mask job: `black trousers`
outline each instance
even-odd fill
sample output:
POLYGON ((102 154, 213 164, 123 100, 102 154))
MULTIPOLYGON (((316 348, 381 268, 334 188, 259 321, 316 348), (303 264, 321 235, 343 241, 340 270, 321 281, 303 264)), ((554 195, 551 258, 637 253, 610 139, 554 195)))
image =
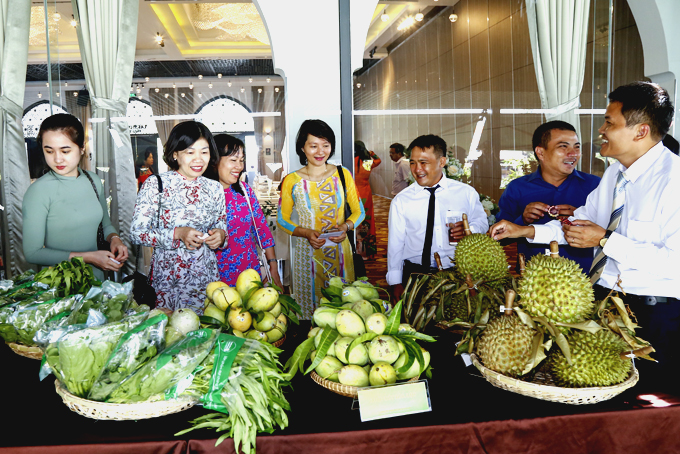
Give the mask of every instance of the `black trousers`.
MULTIPOLYGON (((659 391, 666 392, 677 392, 680 388, 680 380, 671 376, 677 368, 680 354, 680 301, 676 298, 666 298, 666 302, 658 302, 653 305, 646 304, 647 296, 618 294, 634 313, 639 327, 636 331, 636 336, 649 342, 655 350, 651 355, 657 362, 652 362, 642 359, 636 360, 636 366, 640 373, 640 383, 649 384, 659 391)), ((611 290, 595 284, 594 288, 596 300, 602 300, 611 290)))

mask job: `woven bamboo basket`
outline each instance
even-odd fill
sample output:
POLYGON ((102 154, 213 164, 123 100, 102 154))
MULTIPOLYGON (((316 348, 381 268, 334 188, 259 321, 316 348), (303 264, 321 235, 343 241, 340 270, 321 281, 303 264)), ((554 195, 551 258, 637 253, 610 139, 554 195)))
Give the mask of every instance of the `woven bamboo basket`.
MULTIPOLYGON (((314 371, 311 372, 311 377, 316 383, 329 390, 337 394, 348 397, 357 397, 359 388, 354 386, 345 385, 325 379, 320 376, 314 371)), ((414 377, 406 382, 414 382, 418 380, 418 377, 414 377)))
POLYGON ((28 346, 23 344, 8 342, 7 344, 12 350, 15 354, 22 356, 32 359, 41 360, 43 356, 43 352, 41 348, 37 346, 28 346))
POLYGON ((284 335, 282 338, 277 341, 271 344, 273 345, 273 346, 277 348, 281 346, 284 342, 286 340, 286 336, 284 335))
POLYGON ((637 383, 639 379, 639 372, 633 367, 628 378, 620 384, 604 387, 572 388, 565 388, 555 385, 550 375, 541 372, 537 373, 532 382, 525 381, 509 377, 494 371, 483 366, 475 354, 470 354, 471 358, 474 365, 491 384, 502 389, 538 399, 576 405, 591 404, 609 400, 637 383))
POLYGON ((134 420, 154 418, 186 410, 194 406, 198 400, 190 399, 182 399, 163 401, 134 403, 128 404, 117 404, 87 400, 76 396, 72 394, 56 379, 55 384, 56 391, 62 398, 65 405, 71 410, 81 415, 92 419, 101 420, 134 420))

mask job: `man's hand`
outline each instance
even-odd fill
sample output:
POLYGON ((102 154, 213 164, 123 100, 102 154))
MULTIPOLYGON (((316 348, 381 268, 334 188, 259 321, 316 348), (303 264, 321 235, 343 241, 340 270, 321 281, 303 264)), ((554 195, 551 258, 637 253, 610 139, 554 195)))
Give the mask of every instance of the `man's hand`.
POLYGON ((401 298, 404 292, 404 288, 401 284, 397 284, 393 286, 392 285, 391 290, 395 302, 398 302, 401 298))
POLYGON ((574 220, 571 225, 564 224, 562 227, 564 233, 565 239, 570 246, 581 248, 595 247, 599 246, 600 241, 604 236, 607 230, 589 220, 574 220))
POLYGON ((523 214, 523 220, 526 225, 530 225, 543 217, 548 211, 549 205, 541 202, 532 202, 525 207, 523 214))
POLYGON ((447 226, 450 230, 456 242, 460 241, 465 235, 463 223, 463 221, 458 221, 460 222, 446 224, 448 225, 447 226))
POLYGON ((567 204, 564 204, 560 205, 555 205, 555 206, 559 211, 558 216, 564 216, 568 217, 573 216, 574 212, 576 209, 576 207, 567 204))
POLYGON ((532 239, 534 238, 535 230, 533 226, 520 226, 506 220, 503 220, 490 227, 489 234, 493 240, 500 240, 506 238, 517 238, 524 237, 532 239))

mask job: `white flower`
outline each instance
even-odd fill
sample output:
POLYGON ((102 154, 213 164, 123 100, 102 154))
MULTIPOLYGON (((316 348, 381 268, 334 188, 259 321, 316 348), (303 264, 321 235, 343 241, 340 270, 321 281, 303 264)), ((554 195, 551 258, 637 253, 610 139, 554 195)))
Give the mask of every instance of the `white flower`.
POLYGON ((486 199, 481 202, 484 209, 487 211, 493 210, 494 206, 493 202, 490 200, 486 199))
POLYGON ((460 170, 459 168, 454 165, 449 165, 447 169, 452 175, 457 175, 460 170))
POLYGON ((491 213, 489 209, 485 208, 484 209, 485 213, 487 216, 487 217, 491 215, 491 213))

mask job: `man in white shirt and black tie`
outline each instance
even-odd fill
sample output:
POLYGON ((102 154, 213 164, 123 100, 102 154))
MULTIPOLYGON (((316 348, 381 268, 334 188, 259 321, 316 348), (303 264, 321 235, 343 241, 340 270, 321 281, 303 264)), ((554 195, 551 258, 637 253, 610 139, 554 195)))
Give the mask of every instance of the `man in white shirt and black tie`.
POLYGON ((546 243, 555 240, 577 247, 596 247, 590 274, 597 299, 602 299, 612 289, 627 292, 623 299, 636 315, 639 328, 635 334, 652 344, 656 351, 652 356, 659 362, 637 361, 638 367, 642 366, 641 381, 654 381, 662 388, 676 385, 661 380, 670 378, 678 365, 680 342, 680 180, 680 158, 669 151, 661 142, 672 124, 674 108, 666 91, 655 83, 637 82, 616 88, 610 95, 604 123, 599 130, 603 140, 600 155, 618 160, 606 170, 599 185, 588 197, 585 205, 576 210, 570 220, 573 225, 561 225, 557 220, 544 225, 519 226, 503 220, 490 229, 494 239, 525 237, 531 242, 546 243))
MULTIPOLYGON (((397 300, 401 295, 410 275, 415 272, 431 273, 435 268, 434 253, 438 252, 445 268, 451 268, 456 246, 449 244, 446 215, 449 210, 467 214, 472 233, 485 233, 488 229, 488 221, 477 192, 471 186, 445 177, 443 171, 446 161, 446 142, 440 137, 433 135, 425 135, 417 138, 411 143, 410 168, 416 182, 398 193, 391 202, 389 217, 388 256, 388 270, 386 278, 397 300)), ((456 239, 461 239, 464 233, 461 220, 455 224, 453 234, 456 239)))

